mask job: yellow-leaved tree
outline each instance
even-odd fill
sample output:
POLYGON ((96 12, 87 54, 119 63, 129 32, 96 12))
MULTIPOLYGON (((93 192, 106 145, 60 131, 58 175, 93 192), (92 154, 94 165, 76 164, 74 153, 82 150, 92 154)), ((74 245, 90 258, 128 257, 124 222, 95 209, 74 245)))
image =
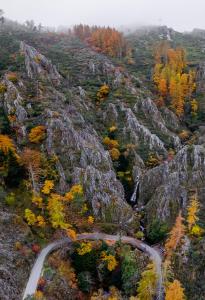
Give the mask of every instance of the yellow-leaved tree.
POLYGON ((192 228, 196 223, 199 219, 197 215, 198 214, 200 205, 198 200, 197 193, 196 193, 191 197, 189 206, 188 207, 188 211, 187 218, 188 228, 190 232, 192 228))
POLYGON ((152 262, 152 264, 148 264, 145 271, 143 273, 142 271, 142 276, 138 286, 137 293, 138 293, 137 295, 139 300, 152 300, 156 293, 157 283, 157 275, 155 266, 152 262))
POLYGON ((100 101, 102 101, 106 99, 109 94, 110 90, 109 86, 105 84, 106 85, 101 86, 97 93, 97 99, 100 101))
POLYGON ((199 219, 198 215, 200 208, 200 204, 198 198, 197 192, 191 197, 189 206, 188 207, 187 220, 189 233, 193 236, 198 237, 202 236, 204 233, 204 229, 200 227, 197 223, 197 222, 199 219))
POLYGON ((77 253, 82 256, 86 254, 91 252, 92 250, 92 244, 89 242, 81 242, 78 248, 77 249, 77 253))
POLYGON ((167 42, 163 42, 157 46, 155 57, 155 64, 153 76, 153 80, 155 84, 160 97, 158 104, 163 105, 163 103, 170 105, 178 116, 180 117, 184 116, 185 104, 188 100, 192 109, 192 115, 195 116, 198 108, 197 106, 197 102, 195 101, 190 102, 192 98, 192 95, 196 87, 195 80, 196 75, 195 71, 191 71, 187 72, 185 68, 187 66, 185 56, 185 50, 181 48, 172 49, 167 42))
POLYGON ((51 223, 53 228, 58 228, 58 227, 62 229, 68 229, 69 226, 70 228, 70 225, 65 222, 64 206, 62 200, 62 196, 59 195, 55 193, 52 193, 49 198, 47 207, 49 214, 51 223))
POLYGON ((109 271, 113 271, 116 267, 118 264, 118 263, 114 255, 110 254, 108 254, 104 251, 102 251, 101 256, 102 262, 103 260, 106 264, 107 268, 109 271))
POLYGON ((45 180, 42 190, 41 190, 43 194, 47 195, 50 194, 51 190, 54 188, 54 184, 53 180, 45 180))

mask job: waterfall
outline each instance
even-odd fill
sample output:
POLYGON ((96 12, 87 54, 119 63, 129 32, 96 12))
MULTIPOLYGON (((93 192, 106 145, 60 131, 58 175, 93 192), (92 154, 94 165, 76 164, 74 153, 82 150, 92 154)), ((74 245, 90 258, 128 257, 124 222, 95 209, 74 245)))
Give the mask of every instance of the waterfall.
POLYGON ((135 179, 137 179, 135 184, 135 188, 130 200, 130 203, 135 203, 136 201, 137 194, 139 185, 139 176, 137 176, 137 178, 135 179))

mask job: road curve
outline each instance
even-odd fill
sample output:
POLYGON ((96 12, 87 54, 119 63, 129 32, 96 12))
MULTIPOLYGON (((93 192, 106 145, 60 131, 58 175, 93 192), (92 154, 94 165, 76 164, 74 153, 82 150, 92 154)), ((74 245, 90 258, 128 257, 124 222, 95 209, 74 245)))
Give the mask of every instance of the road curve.
MULTIPOLYGON (((87 233, 79 234, 76 239, 77 241, 86 239, 95 240, 104 240, 117 241, 121 240, 124 243, 129 244, 138 249, 148 254, 155 265, 158 277, 157 300, 163 300, 162 267, 162 259, 159 253, 153 248, 149 246, 145 243, 132 237, 115 235, 110 235, 102 233, 87 233)), ((36 291, 43 267, 46 258, 49 253, 67 244, 71 244, 73 241, 69 238, 63 238, 65 239, 58 240, 50 244, 43 249, 39 254, 37 258, 31 271, 29 279, 26 286, 22 300, 26 299, 29 295, 33 295, 36 291)))

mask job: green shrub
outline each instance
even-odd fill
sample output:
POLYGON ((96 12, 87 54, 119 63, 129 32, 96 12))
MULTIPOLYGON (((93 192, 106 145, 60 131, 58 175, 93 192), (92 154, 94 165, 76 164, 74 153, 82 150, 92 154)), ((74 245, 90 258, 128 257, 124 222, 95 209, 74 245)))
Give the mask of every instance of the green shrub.
POLYGON ((132 295, 136 290, 136 275, 139 275, 137 264, 135 257, 134 252, 129 249, 128 248, 125 254, 122 263, 121 267, 122 277, 122 287, 126 294, 127 295, 132 295))
POLYGON ((16 198, 15 200, 15 194, 13 193, 11 193, 7 195, 5 199, 6 204, 10 206, 13 206, 15 203, 16 198))
POLYGON ((158 220, 154 220, 150 226, 148 230, 148 235, 147 233, 148 240, 152 243, 157 243, 163 240, 167 235, 168 231, 168 227, 165 223, 158 220))
POLYGON ((135 235, 137 239, 143 239, 144 237, 144 233, 142 231, 138 231, 135 235))

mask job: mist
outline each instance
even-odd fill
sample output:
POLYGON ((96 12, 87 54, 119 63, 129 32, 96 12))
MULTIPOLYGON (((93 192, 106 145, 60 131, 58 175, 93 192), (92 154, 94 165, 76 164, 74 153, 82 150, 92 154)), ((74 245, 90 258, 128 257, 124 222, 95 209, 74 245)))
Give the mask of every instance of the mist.
POLYGON ((204 19, 205 4, 205 0, 138 0, 56 0, 0 0, 0 8, 3 9, 7 18, 23 23, 27 20, 34 20, 36 24, 42 23, 45 26, 57 27, 62 26, 70 26, 81 23, 92 25, 106 25, 117 27, 123 26, 128 27, 146 25, 166 25, 180 31, 188 31, 194 28, 205 28, 205 17, 204 19))

